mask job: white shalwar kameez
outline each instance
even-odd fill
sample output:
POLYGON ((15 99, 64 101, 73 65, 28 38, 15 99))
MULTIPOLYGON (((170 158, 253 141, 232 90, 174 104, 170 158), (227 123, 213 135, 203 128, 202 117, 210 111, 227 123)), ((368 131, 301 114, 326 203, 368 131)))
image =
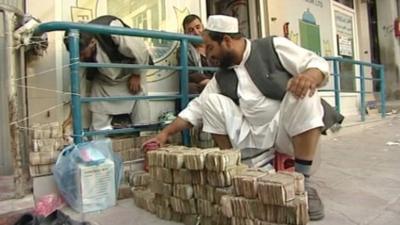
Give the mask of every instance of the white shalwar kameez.
MULTIPOLYGON (((92 130, 112 129, 111 125, 112 115, 123 114, 131 114, 131 117, 133 124, 138 124, 147 123, 150 121, 149 104, 147 100, 129 100, 125 101, 102 101, 90 103, 90 110, 92 113, 92 130)), ((91 96, 94 97, 127 96, 132 95, 128 87, 128 82, 132 74, 140 75, 141 85, 142 91, 135 95, 146 95, 146 81, 145 70, 135 69, 113 68, 98 68, 99 73, 92 79, 91 96)), ((137 64, 149 64, 149 53, 142 38, 129 36, 115 35, 111 35, 113 41, 118 47, 118 51, 126 57, 135 58, 137 64)), ((101 46, 97 43, 97 50, 95 58, 97 63, 112 63, 106 53, 102 50, 101 46)), ((119 20, 115 20, 111 22, 110 26, 123 26, 119 20)))
MULTIPOLYGON (((199 97, 192 100, 187 107, 178 116, 196 126, 203 123, 203 131, 216 134, 228 135, 234 148, 243 149, 249 148, 264 149, 268 149, 274 146, 281 152, 293 155, 293 146, 290 138, 311 129, 323 126, 323 110, 318 93, 316 93, 311 97, 306 97, 303 99, 297 100, 291 93, 287 93, 282 101, 275 100, 265 97, 258 89, 250 77, 245 67, 245 63, 251 53, 251 42, 246 39, 246 48, 241 63, 232 67, 236 72, 238 79, 238 85, 237 92, 239 99, 239 105, 237 105, 229 98, 220 94, 220 91, 215 77, 210 81, 199 97)), ((300 47, 283 37, 275 37, 273 43, 279 58, 284 68, 290 73, 295 76, 310 68, 317 68, 325 75, 324 85, 327 81, 329 72, 329 66, 327 62, 313 53, 300 47)))

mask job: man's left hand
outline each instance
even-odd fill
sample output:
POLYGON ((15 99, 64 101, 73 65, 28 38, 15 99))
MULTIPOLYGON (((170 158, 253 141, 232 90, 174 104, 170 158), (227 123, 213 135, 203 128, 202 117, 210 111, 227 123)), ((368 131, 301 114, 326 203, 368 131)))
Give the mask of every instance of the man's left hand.
POLYGON ((142 90, 141 87, 140 82, 141 84, 140 80, 141 81, 140 75, 135 75, 135 74, 131 76, 128 82, 128 87, 130 91, 132 94, 136 94, 140 92, 142 90))
POLYGON ((302 99, 306 96, 308 91, 309 91, 309 97, 313 96, 316 90, 316 89, 323 80, 324 79, 324 75, 317 69, 310 69, 306 71, 305 71, 290 79, 287 85, 287 91, 291 92, 294 95, 298 98, 302 99))

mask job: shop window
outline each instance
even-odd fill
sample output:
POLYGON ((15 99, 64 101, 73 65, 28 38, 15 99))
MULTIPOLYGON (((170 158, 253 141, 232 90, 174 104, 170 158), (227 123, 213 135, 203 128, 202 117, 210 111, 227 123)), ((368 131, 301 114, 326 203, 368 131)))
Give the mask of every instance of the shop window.
POLYGON ((147 17, 146 12, 141 12, 143 13, 140 13, 133 17, 132 20, 133 27, 143 29, 148 29, 149 27, 148 28, 147 17))
MULTIPOLYGON (((354 15, 349 14, 341 11, 342 10, 335 10, 334 13, 335 18, 336 34, 336 38, 338 55, 342 56, 344 58, 350 59, 354 59, 354 51, 355 53, 354 44, 354 32, 353 27, 354 19, 354 15)), ((355 79, 356 69, 354 65, 349 63, 341 63, 340 66, 341 77, 340 78, 340 85, 341 91, 346 92, 353 92, 356 90, 355 79)))
MULTIPOLYGON (((171 26, 171 23, 167 23, 165 1, 153 0, 107 0, 108 14, 117 16, 126 22, 130 26, 134 28, 153 30, 162 30, 174 32, 178 30, 176 27, 171 26)), ((151 52, 153 59, 156 63, 162 61, 169 56, 177 44, 175 41, 171 41, 159 39, 145 38, 146 43, 151 52)))
POLYGON ((350 8, 354 9, 354 0, 335 0, 335 1, 340 3, 350 8))

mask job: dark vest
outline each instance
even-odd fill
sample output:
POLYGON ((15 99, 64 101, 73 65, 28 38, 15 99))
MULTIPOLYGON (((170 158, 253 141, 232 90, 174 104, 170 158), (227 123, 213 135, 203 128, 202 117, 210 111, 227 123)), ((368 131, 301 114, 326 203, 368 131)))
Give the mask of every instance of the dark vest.
MULTIPOLYGON (((282 66, 273 44, 273 37, 264 38, 252 41, 251 48, 251 52, 248 59, 245 64, 245 66, 252 80, 260 91, 268 98, 276 100, 282 100, 286 92, 287 81, 293 76, 282 66)), ((234 69, 221 68, 215 75, 218 84, 222 94, 232 99, 237 104, 239 104, 239 99, 237 95, 238 79, 234 69)), ((325 126, 321 133, 325 134, 327 129, 328 129, 337 123, 342 123, 344 117, 339 113, 323 99, 321 99, 321 103, 324 109, 324 114, 323 121, 325 126)))

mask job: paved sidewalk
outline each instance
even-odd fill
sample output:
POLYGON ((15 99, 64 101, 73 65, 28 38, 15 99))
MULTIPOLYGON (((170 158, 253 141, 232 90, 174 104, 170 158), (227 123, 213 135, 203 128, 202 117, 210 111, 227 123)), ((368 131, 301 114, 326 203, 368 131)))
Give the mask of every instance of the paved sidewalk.
POLYGON ((325 204, 326 212, 326 218, 319 222, 314 222, 309 224, 316 225, 335 225, 339 224, 344 225, 362 224, 369 225, 391 225, 400 224, 400 128, 400 116, 396 115, 375 126, 366 127, 354 126, 350 131, 323 139, 322 160, 321 167, 315 175, 313 181, 318 188, 325 204))

